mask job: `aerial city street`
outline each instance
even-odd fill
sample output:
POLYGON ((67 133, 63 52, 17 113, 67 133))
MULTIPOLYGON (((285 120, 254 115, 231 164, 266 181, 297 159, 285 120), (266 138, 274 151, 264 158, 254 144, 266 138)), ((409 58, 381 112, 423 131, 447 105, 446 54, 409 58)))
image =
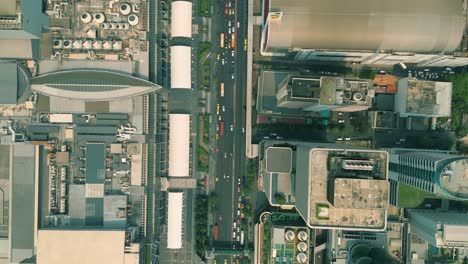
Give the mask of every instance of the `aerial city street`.
POLYGON ((77 264, 329 264, 405 264, 468 263, 468 1, 462 0, 218 0, 2 0, 0 18, 0 263, 77 264))

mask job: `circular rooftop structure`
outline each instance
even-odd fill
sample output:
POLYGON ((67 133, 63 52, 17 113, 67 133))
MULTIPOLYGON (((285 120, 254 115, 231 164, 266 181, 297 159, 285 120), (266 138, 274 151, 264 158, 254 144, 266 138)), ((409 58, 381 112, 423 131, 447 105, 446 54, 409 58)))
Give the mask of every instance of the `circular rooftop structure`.
POLYGON ((75 100, 90 101, 106 101, 117 100, 125 98, 137 96, 161 89, 161 86, 140 78, 121 73, 101 70, 74 70, 53 72, 36 77, 31 80, 31 90, 40 94, 48 96, 59 97, 75 100))
POLYGON ((439 182, 442 194, 444 194, 454 199, 463 200, 468 200, 468 157, 458 157, 460 158, 451 159, 442 165, 442 169, 439 176, 439 182))

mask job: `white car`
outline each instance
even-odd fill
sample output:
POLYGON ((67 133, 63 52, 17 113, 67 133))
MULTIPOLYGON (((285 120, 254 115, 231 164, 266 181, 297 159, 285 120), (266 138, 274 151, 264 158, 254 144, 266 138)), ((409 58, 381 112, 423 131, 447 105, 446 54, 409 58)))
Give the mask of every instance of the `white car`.
POLYGON ((344 123, 344 121, 345 120, 342 119, 338 120, 338 123, 344 123))
POLYGON ((337 138, 337 141, 342 141, 344 139, 342 138, 337 138))
POLYGON ((231 131, 233 131, 233 125, 231 125, 230 128, 231 131))
POLYGON ((236 229, 236 224, 237 224, 235 220, 233 223, 233 228, 236 229))
POLYGON ((228 34, 231 34, 231 28, 228 28, 228 34))
POLYGON ((225 112, 225 106, 222 106, 222 111, 225 112))
POLYGON ((245 133, 245 129, 246 128, 242 127, 242 133, 245 133))
POLYGON ((225 60, 223 58, 222 60, 222 65, 226 64, 225 63, 225 60))
POLYGON ((348 137, 344 139, 347 141, 349 141, 352 140, 348 137))
POLYGON ((237 210, 237 215, 240 216, 240 210, 237 210))
POLYGON ((220 121, 222 120, 220 114, 218 117, 219 122, 220 121))
POLYGON ((236 234, 234 230, 233 234, 233 238, 236 238, 236 234))
MULTIPOLYGON (((228 21, 228 26, 230 29, 231 25, 231 21, 228 21)), ((230 4, 229 2, 229 6, 230 8, 230 4)))
POLYGON ((235 77, 233 73, 232 76, 231 76, 234 81, 235 77))
POLYGON ((224 153, 224 157, 226 160, 227 157, 227 153, 224 153))
POLYGON ((233 49, 231 54, 233 58, 235 55, 235 53, 233 49))
POLYGON ((240 22, 237 22, 237 28, 241 27, 240 26, 240 22))
POLYGON ((216 124, 216 131, 219 131, 219 126, 220 125, 216 124))

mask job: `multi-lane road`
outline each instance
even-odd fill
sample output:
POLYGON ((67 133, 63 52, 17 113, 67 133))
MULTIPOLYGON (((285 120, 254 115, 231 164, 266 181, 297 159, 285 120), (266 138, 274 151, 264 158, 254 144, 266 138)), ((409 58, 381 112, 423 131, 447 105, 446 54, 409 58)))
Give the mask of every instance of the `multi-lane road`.
MULTIPOLYGON (((241 235, 239 203, 242 199, 240 191, 245 164, 245 144, 244 140, 245 126, 245 109, 246 69, 247 57, 244 43, 247 35, 247 0, 225 0, 216 4, 212 18, 213 32, 213 39, 214 47, 211 54, 215 60, 216 98, 212 111, 215 113, 216 135, 215 141, 216 159, 215 175, 216 179, 215 191, 219 197, 215 219, 219 231, 218 240, 214 242, 214 247, 233 248, 239 248, 241 235), (224 96, 221 96, 221 83, 224 83, 224 96), (224 43, 221 44, 221 34, 224 34, 224 43), (224 133, 220 132, 223 128, 220 123, 224 123, 224 133), (233 34, 235 43, 233 44, 233 34)), ((221 256, 216 259, 218 264, 227 261, 232 264, 232 259, 221 256)))

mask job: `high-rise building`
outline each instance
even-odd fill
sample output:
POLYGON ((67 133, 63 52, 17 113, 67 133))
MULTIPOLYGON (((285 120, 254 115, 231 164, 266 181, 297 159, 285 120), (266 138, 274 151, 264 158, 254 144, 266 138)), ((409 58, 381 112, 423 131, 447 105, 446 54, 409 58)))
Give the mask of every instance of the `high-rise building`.
POLYGON ((0 58, 23 59, 39 59, 45 55, 47 48, 41 50, 40 46, 43 30, 49 26, 49 18, 42 12, 43 8, 43 1, 11 0, 2 1, 2 8, 0 8, 0 58))
POLYGON ((390 202, 396 206, 398 203, 398 184, 403 183, 446 198, 457 200, 468 200, 468 157, 458 156, 449 151, 414 149, 393 148, 388 150, 390 157, 389 168, 390 188, 391 192, 390 197, 390 202))
POLYGON ((260 184, 272 206, 295 207, 306 223, 310 228, 376 231, 386 230, 389 185, 387 176, 388 172, 388 155, 386 151, 353 148, 345 145, 316 143, 276 141, 262 141, 260 157, 260 184))
POLYGON ((409 214, 411 229, 411 234, 412 232, 432 245, 438 247, 468 247, 468 236, 465 235, 468 233, 468 214, 463 212, 451 212, 428 210, 409 210, 409 214))

